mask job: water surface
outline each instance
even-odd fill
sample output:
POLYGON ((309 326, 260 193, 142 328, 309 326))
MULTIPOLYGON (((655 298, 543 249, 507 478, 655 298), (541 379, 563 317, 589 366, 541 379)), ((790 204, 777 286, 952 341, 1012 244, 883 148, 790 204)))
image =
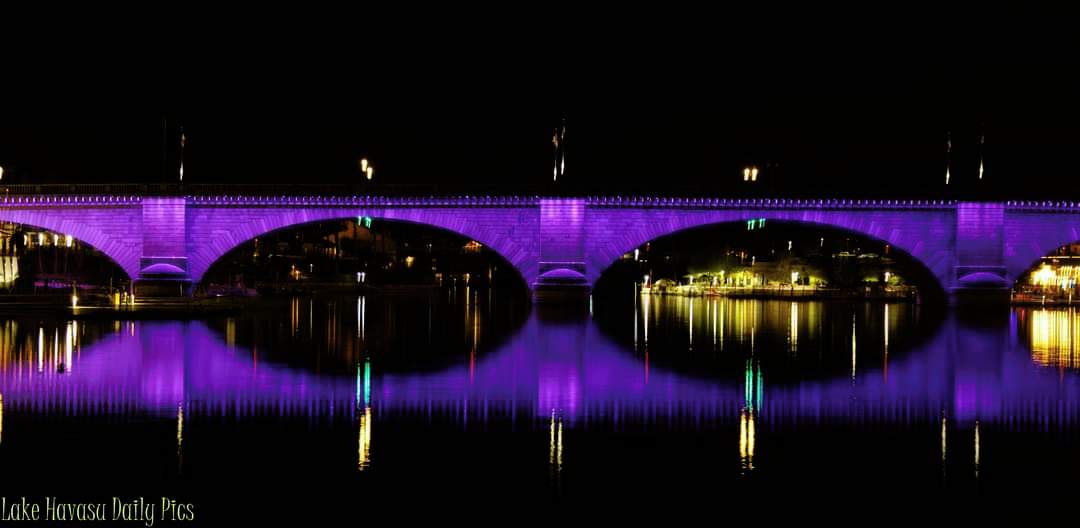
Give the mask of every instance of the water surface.
POLYGON ((690 501, 703 509, 718 496, 774 498, 798 489, 799 495, 896 496, 1014 495, 1069 489, 1078 483, 1079 318, 1075 310, 1018 308, 977 316, 909 304, 802 302, 660 297, 597 300, 581 311, 529 305, 489 291, 444 290, 428 296, 321 296, 297 298, 226 317, 191 321, 8 317, 0 321, 0 491, 8 497, 58 495, 77 501, 113 495, 176 496, 194 504, 202 520, 359 518, 361 511, 471 502, 491 508, 556 504, 595 507, 639 496, 660 505, 690 501))

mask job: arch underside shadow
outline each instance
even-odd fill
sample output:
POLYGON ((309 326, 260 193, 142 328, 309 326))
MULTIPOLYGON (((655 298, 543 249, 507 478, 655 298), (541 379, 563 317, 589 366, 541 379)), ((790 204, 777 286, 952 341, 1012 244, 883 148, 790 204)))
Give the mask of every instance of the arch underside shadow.
MULTIPOLYGON (((1041 246, 1032 247, 1030 251, 1016 257, 1015 262, 1011 262, 1007 265, 1009 286, 1014 287, 1024 278, 1041 266, 1044 258, 1053 257, 1062 257, 1054 254, 1062 247, 1076 244, 1080 244, 1080 236, 1079 238, 1066 240, 1060 244, 1051 248, 1043 254, 1037 256, 1032 260, 1028 260, 1031 254, 1043 250, 1041 246)), ((1074 254, 1068 256, 1080 259, 1080 256, 1074 254)))
POLYGON ((1010 285, 1014 285, 1028 271, 1039 264, 1042 258, 1050 255, 1060 247, 1080 241, 1080 215, 1068 213, 1050 214, 1046 213, 1010 212, 1007 219, 1004 236, 1004 256, 1006 271, 1006 277, 1010 285))
POLYGON ((75 211, 68 208, 62 210, 52 209, 0 209, 0 222, 10 223, 70 236, 74 239, 103 255, 127 275, 129 280, 138 276, 140 255, 142 251, 142 234, 138 231, 140 224, 129 218, 123 218, 105 225, 112 228, 117 232, 109 232, 98 224, 88 219, 86 211, 75 211))
MULTIPOLYGON (((449 211, 445 210, 353 209, 328 208, 316 210, 309 209, 263 210, 250 211, 242 221, 230 224, 222 219, 217 219, 218 228, 200 234, 200 226, 215 225, 215 219, 205 217, 232 213, 236 210, 207 210, 208 215, 188 221, 191 280, 195 283, 200 282, 215 262, 237 247, 254 239, 271 233, 321 222, 342 221, 366 216, 378 221, 400 222, 423 226, 436 231, 478 241, 518 274, 527 286, 536 272, 536 259, 527 242, 529 222, 518 226, 516 210, 496 210, 514 218, 488 218, 488 222, 480 222, 468 216, 478 214, 478 210, 449 211)), ((492 216, 489 211, 481 211, 478 216, 492 216)))
POLYGON ((888 245, 935 280, 935 288, 946 291, 955 284, 955 234, 949 222, 955 222, 955 213, 943 211, 914 212, 905 210, 901 215, 923 215, 915 219, 898 215, 891 217, 882 211, 822 211, 806 212, 783 210, 722 210, 718 211, 689 211, 680 215, 658 214, 647 220, 633 221, 610 219, 625 226, 622 233, 595 246, 588 252, 590 281, 594 284, 604 272, 621 257, 648 242, 695 229, 724 224, 733 224, 763 218, 769 221, 802 225, 809 229, 820 228, 847 233, 853 236, 888 245))

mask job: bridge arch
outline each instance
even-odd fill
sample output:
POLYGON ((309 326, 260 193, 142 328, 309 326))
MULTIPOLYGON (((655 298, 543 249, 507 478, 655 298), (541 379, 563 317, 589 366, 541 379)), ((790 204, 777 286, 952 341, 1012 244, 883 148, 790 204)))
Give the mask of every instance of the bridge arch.
POLYGON ((594 285, 602 273, 626 253, 650 241, 687 230, 710 225, 758 220, 786 222, 837 229, 889 245, 923 266, 935 279, 942 290, 946 291, 955 284, 955 210, 943 209, 902 210, 840 209, 667 209, 655 208, 635 212, 617 209, 601 209, 591 212, 589 223, 595 231, 588 236, 588 280, 594 285))
POLYGON ((1038 265, 1042 258, 1050 255, 1059 248, 1065 245, 1080 242, 1080 215, 1072 211, 1047 211, 1037 208, 1026 208, 1016 207, 1006 212, 1004 239, 1004 255, 1006 276, 1011 286, 1029 270, 1038 265))
POLYGON ((90 220, 91 212, 75 210, 71 208, 60 209, 38 208, 12 209, 0 208, 0 222, 12 223, 49 231, 70 236, 104 255, 114 263, 131 279, 138 277, 140 256, 142 251, 141 234, 123 233, 127 236, 119 236, 110 230, 138 230, 141 225, 141 216, 136 215, 140 222, 136 223, 135 218, 127 219, 118 216, 113 222, 103 223, 90 220))
MULTIPOLYGON (((1033 234, 1024 246, 1022 251, 1018 251, 1013 257, 1007 260, 1007 269, 1009 285, 1015 292, 1019 292, 1025 285, 1022 280, 1032 278, 1032 274, 1044 266, 1048 258, 1053 260, 1076 259, 1080 257, 1070 252, 1063 256, 1057 251, 1067 246, 1080 245, 1080 236, 1075 232, 1058 233, 1054 234, 1055 229, 1050 228, 1051 234, 1033 234), (1056 246, 1048 247, 1060 241, 1056 246), (1037 253, 1046 250, 1041 254, 1037 253)), ((1067 262, 1071 265, 1076 265, 1075 263, 1067 262)))
POLYGON ((537 268, 534 250, 528 242, 529 229, 538 237, 536 222, 520 222, 518 215, 527 213, 510 208, 489 210, 428 208, 329 208, 195 208, 188 211, 188 247, 190 278, 195 283, 199 283, 212 265, 231 250, 248 241, 274 231, 322 221, 330 221, 370 217, 376 220, 388 220, 428 226, 475 240, 492 250, 516 270, 527 285, 535 278, 537 268))

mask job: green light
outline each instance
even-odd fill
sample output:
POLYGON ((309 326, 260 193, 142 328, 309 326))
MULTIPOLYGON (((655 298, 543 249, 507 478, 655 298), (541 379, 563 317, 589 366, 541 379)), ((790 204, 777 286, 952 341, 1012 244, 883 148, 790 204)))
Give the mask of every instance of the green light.
POLYGON ((371 400, 371 369, 370 360, 365 360, 362 370, 358 361, 357 366, 357 393, 356 398, 358 407, 366 407, 370 406, 371 400))
POLYGON ((758 228, 760 229, 764 228, 766 219, 765 218, 761 218, 759 219, 758 220, 758 228))
POLYGON ((364 402, 361 398, 363 394, 364 388, 364 378, 361 374, 360 366, 360 362, 356 362, 356 407, 360 407, 364 402))
POLYGON ((744 390, 745 396, 745 407, 751 409, 753 408, 753 373, 751 364, 751 360, 748 359, 746 363, 745 374, 745 386, 744 390))
POLYGON ((371 367, 369 359, 364 365, 363 386, 363 397, 365 406, 370 406, 371 384, 371 367))
POLYGON ((747 221, 747 231, 752 230, 754 229, 755 221, 751 219, 747 221))
POLYGON ((761 371, 759 366, 757 370, 756 383, 756 397, 755 408, 761 409, 763 396, 763 380, 761 371))
POLYGON ((357 217, 357 223, 370 230, 372 223, 372 218, 367 216, 357 217))

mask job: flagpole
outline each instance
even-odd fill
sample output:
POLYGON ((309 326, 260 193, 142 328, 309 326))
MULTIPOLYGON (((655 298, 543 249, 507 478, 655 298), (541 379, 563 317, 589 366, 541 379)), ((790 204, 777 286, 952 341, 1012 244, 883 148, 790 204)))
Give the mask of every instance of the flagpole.
POLYGON ((186 137, 183 131, 183 127, 181 125, 180 129, 181 133, 180 144, 180 155, 179 176, 179 180, 182 184, 183 180, 183 175, 184 171, 183 167, 184 161, 184 149, 186 141, 186 137))
POLYGON ((951 154, 951 131, 947 133, 947 160, 946 165, 945 184, 948 185, 950 184, 950 176, 951 154))
POLYGON ((552 138, 552 142, 554 147, 554 155, 553 182, 557 182, 559 176, 565 175, 565 142, 566 120, 563 118, 560 126, 556 128, 552 138))
POLYGON ((980 131, 979 157, 979 180, 983 180, 984 168, 984 151, 985 135, 983 131, 980 131))

